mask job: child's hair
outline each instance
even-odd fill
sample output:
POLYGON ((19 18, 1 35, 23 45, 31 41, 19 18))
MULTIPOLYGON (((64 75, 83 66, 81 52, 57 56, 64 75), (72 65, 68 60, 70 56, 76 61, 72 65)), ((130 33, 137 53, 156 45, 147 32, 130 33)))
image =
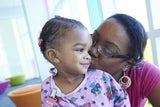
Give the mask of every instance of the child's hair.
POLYGON ((83 29, 87 30, 87 28, 80 22, 76 20, 72 19, 65 18, 60 16, 54 16, 56 17, 52 18, 48 21, 47 21, 42 29, 42 31, 41 31, 38 43, 41 51, 44 57, 47 59, 45 55, 45 51, 46 51, 48 47, 56 48, 57 47, 60 45, 59 42, 60 38, 64 38, 62 37, 66 36, 66 32, 67 32, 73 29, 80 28, 78 29, 83 29))

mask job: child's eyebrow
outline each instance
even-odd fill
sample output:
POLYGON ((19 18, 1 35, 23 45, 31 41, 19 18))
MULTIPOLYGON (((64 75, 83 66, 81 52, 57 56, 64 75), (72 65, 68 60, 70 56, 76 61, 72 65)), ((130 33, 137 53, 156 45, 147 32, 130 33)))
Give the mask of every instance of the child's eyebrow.
POLYGON ((87 46, 86 45, 85 43, 79 43, 81 42, 74 44, 74 48, 76 46, 81 46, 79 45, 83 46, 87 46))

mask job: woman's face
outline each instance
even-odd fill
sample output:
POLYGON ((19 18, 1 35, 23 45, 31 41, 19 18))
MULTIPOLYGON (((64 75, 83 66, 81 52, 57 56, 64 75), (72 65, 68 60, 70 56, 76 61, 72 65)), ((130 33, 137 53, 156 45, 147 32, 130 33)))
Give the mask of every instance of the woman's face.
POLYGON ((90 67, 100 69, 109 73, 112 75, 123 68, 126 64, 128 62, 124 61, 124 57, 126 57, 128 53, 129 49, 128 50, 129 44, 129 39, 123 26, 114 19, 112 18, 110 19, 109 19, 100 25, 98 29, 96 30, 92 36, 93 38, 93 45, 91 49, 92 62, 92 66, 90 67))

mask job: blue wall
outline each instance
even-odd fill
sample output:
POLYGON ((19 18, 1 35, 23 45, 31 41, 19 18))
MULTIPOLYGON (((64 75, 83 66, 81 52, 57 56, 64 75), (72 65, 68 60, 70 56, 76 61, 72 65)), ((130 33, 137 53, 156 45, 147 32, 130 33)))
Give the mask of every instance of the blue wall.
POLYGON ((90 21, 92 28, 93 31, 98 27, 103 20, 102 11, 100 3, 100 0, 87 0, 88 9, 89 13, 90 21))

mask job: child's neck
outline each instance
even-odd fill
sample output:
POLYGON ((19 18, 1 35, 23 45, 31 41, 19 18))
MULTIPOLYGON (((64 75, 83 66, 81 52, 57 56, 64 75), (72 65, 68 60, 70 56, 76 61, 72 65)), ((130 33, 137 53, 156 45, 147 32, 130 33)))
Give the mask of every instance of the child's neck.
POLYGON ((55 83, 61 91, 65 94, 67 94, 75 90, 81 83, 84 79, 85 75, 82 75, 70 77, 66 77, 62 75, 58 75, 54 77, 54 81, 55 83))

